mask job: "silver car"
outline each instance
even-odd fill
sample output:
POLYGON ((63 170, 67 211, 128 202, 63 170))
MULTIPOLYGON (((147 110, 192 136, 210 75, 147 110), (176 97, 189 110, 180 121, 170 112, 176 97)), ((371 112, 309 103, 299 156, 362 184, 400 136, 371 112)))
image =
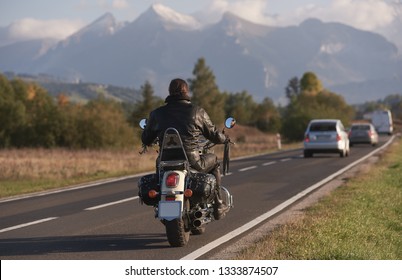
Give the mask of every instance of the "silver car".
POLYGON ((378 143, 379 139, 378 133, 376 131, 375 126, 370 123, 354 123, 351 127, 349 132, 349 136, 350 146, 354 145, 355 144, 370 144, 375 147, 378 143))
POLYGON ((341 121, 337 119, 315 119, 310 122, 306 130, 304 140, 304 158, 312 157, 314 153, 338 153, 342 157, 348 156, 350 152, 348 135, 341 121))

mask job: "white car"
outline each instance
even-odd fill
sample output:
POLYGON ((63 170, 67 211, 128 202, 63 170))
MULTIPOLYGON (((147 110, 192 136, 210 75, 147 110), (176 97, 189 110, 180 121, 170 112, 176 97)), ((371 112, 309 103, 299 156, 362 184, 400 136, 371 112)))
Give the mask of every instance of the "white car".
POLYGON ((312 157, 314 153, 338 153, 342 157, 348 156, 350 152, 348 133, 346 131, 341 121, 337 119, 314 119, 316 120, 311 120, 306 130, 304 140, 304 158, 312 157))

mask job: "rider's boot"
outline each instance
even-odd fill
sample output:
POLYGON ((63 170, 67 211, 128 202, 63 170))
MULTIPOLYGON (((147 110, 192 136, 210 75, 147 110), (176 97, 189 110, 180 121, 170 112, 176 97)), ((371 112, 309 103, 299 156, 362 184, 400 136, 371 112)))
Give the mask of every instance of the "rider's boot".
POLYGON ((221 198, 220 186, 221 180, 220 167, 218 164, 217 166, 212 172, 212 173, 216 178, 216 184, 217 182, 214 204, 214 210, 213 214, 215 219, 217 220, 222 219, 225 215, 228 209, 228 206, 224 204, 221 198))

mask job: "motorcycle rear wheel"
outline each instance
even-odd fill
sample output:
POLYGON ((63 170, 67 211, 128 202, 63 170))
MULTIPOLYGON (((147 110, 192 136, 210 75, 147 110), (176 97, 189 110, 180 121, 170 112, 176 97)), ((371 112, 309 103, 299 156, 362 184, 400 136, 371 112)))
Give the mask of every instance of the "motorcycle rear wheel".
MULTIPOLYGON (((189 241, 190 237, 190 232, 191 232, 189 228, 182 217, 182 218, 175 219, 171 221, 165 221, 165 225, 166 233, 169 244, 173 247, 182 247, 187 245, 189 241)), ((185 211, 187 211, 189 207, 189 201, 187 200, 184 204, 185 211)))
POLYGON ((175 219, 171 221, 166 221, 165 223, 166 233, 169 244, 173 247, 181 247, 186 246, 189 241, 190 235, 190 231, 185 229, 185 224, 182 218, 178 219, 175 219))

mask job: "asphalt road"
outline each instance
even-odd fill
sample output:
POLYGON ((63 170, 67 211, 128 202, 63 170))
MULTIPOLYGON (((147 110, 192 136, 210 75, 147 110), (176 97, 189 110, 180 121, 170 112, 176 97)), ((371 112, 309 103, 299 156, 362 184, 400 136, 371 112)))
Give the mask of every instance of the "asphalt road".
POLYGON ((173 259, 203 259, 237 240, 262 219, 269 218, 271 212, 312 186, 372 152, 389 140, 388 136, 382 136, 380 145, 376 147, 365 145, 357 145, 351 148, 350 157, 341 158, 336 154, 320 154, 308 159, 302 158, 302 149, 286 151, 235 160, 231 162, 230 173, 223 178, 223 184, 230 190, 234 197, 234 207, 223 220, 215 221, 207 225, 205 234, 190 237, 188 246, 180 248, 171 248, 166 239, 164 227, 154 216, 152 207, 140 204, 137 195, 137 182, 139 177, 134 176, 111 182, 26 197, 21 199, 0 201, 0 259, 66 259, 70 260, 93 259, 128 259, 132 260, 173 259))

